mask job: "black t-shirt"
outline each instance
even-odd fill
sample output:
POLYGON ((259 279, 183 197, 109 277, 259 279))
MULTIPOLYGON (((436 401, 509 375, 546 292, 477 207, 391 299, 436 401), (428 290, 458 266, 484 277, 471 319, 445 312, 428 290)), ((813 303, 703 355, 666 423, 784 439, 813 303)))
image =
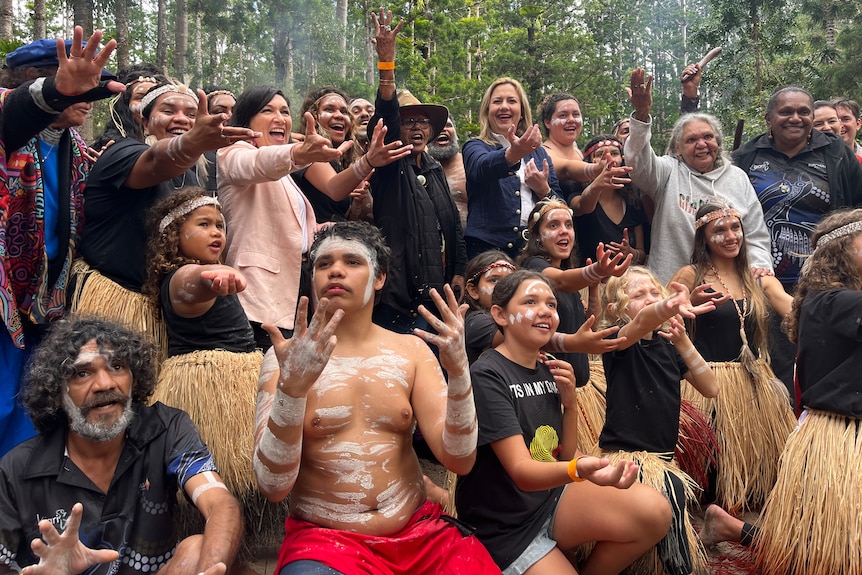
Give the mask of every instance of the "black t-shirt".
MULTIPOLYGON (((561 333, 572 334, 578 331, 586 320, 584 307, 579 292, 566 292, 555 290, 560 321, 557 331, 561 333)), ((588 355, 584 353, 562 352, 554 352, 554 356, 572 364, 575 374, 577 387, 583 387, 589 382, 590 376, 588 355)), ((523 268, 541 272, 547 268, 552 267, 548 261, 538 256, 532 256, 524 262, 523 268)))
POLYGON ((625 206, 625 213, 619 223, 614 223, 606 214, 600 203, 596 204, 595 210, 591 213, 575 217, 574 221, 577 238, 578 252, 582 266, 588 257, 596 262, 596 250, 599 243, 603 243, 607 246, 611 242, 621 242, 624 229, 628 228, 630 245, 635 248, 644 248, 637 244, 634 230, 636 226, 646 224, 648 219, 642 209, 627 202, 625 206))
POLYGON ((170 301, 170 282, 177 269, 163 279, 160 289, 160 299, 168 337, 168 357, 184 354, 199 350, 211 350, 222 349, 230 352, 245 353, 254 351, 256 347, 252 328, 236 294, 217 297, 211 308, 198 317, 188 318, 177 315, 170 301))
POLYGON ((89 174, 87 186, 84 191, 84 221, 80 252, 88 264, 110 279, 128 289, 139 292, 146 278, 146 245, 150 231, 146 227, 147 213, 154 204, 178 188, 199 185, 196 175, 191 171, 153 187, 138 189, 127 188, 124 184, 139 157, 149 148, 148 144, 129 138, 116 143, 105 150, 89 174))
POLYGON ((799 342, 797 362, 798 381, 802 393, 801 402, 802 407, 822 410, 858 418, 862 416, 862 317, 862 292, 848 289, 838 289, 806 295, 803 301, 799 324, 799 342))
POLYGON ((562 435, 562 410, 559 395, 552 375, 546 366, 538 363, 536 369, 528 369, 509 360, 495 350, 488 350, 470 367, 479 425, 479 436, 476 462, 468 475, 459 477, 456 489, 456 500, 459 518, 477 529, 476 534, 501 569, 508 567, 526 548, 552 513, 562 492, 562 487, 532 492, 521 491, 503 467, 490 444, 514 436, 521 436, 527 446, 556 455, 562 435))
POLYGON ((677 444, 681 398, 680 381, 688 369, 671 342, 656 334, 651 340, 644 339, 625 349, 604 353, 602 357, 607 383, 607 399, 606 420, 599 439, 599 445, 603 450, 646 451, 656 453, 673 453, 677 444))
POLYGON ((469 311, 465 318, 465 341, 468 360, 471 365, 477 360, 482 353, 491 347, 494 337, 499 330, 498 326, 488 311, 469 311))

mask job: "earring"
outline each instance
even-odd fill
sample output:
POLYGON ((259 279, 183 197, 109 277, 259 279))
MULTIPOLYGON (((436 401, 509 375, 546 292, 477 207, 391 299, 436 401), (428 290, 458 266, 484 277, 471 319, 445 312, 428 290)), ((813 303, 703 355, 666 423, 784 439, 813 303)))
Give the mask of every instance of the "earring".
POLYGON ((772 131, 771 126, 768 132, 768 139, 770 140, 774 140, 773 132, 772 131))

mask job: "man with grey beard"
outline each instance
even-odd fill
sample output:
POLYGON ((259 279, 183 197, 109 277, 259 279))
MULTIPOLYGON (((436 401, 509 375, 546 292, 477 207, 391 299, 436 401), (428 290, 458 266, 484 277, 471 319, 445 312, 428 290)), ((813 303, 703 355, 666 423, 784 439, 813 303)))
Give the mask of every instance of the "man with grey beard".
POLYGON ((452 198, 459 212, 462 230, 466 229, 467 217, 467 203, 466 180, 462 157, 459 143, 453 119, 450 114, 443 130, 433 141, 428 143, 427 150, 431 156, 439 162, 443 167, 452 198))
POLYGON ((164 575, 223 575, 236 555, 243 528, 239 505, 220 480, 213 459, 187 414, 157 402, 147 406, 156 384, 155 347, 142 336, 107 320, 89 318, 58 321, 34 353, 22 400, 39 434, 15 447, 0 462, 0 574, 19 572, 29 575, 139 575, 157 573, 164 575), (173 510, 180 487, 206 519, 205 531, 179 541, 174 537, 173 510))

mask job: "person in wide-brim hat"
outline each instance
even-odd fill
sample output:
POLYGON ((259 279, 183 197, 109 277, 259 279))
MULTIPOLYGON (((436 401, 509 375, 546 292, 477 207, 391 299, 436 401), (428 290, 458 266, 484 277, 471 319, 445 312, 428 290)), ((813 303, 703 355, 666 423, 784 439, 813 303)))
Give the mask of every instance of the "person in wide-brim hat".
POLYGON ((445 106, 434 104, 423 104, 408 90, 404 89, 399 91, 397 97, 399 105, 399 110, 402 118, 407 117, 412 113, 419 111, 423 112, 429 119, 432 130, 431 139, 432 140, 443 131, 450 112, 445 106))

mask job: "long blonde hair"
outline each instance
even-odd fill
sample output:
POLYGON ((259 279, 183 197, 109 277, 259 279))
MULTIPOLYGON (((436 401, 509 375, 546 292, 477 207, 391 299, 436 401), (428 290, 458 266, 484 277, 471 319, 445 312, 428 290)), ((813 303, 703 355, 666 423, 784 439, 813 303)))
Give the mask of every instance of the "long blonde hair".
POLYGON ((601 295, 601 305, 603 312, 603 323, 605 327, 617 326, 621 327, 631 322, 634 318, 629 315, 627 308, 630 300, 627 287, 634 274, 648 278, 658 289, 664 299, 668 296, 667 291, 655 275, 647 268, 643 266, 630 266, 624 274, 618 277, 610 276, 601 295))
POLYGON ((495 145, 499 143, 494 137, 490 125, 490 106, 492 94, 497 87, 506 84, 510 84, 515 88, 520 100, 521 117, 515 132, 517 136, 521 136, 532 123, 532 116, 527 95, 521 83, 514 79, 509 77, 501 77, 494 81, 485 92, 481 101, 479 115, 480 131, 479 138, 489 144, 495 145))

